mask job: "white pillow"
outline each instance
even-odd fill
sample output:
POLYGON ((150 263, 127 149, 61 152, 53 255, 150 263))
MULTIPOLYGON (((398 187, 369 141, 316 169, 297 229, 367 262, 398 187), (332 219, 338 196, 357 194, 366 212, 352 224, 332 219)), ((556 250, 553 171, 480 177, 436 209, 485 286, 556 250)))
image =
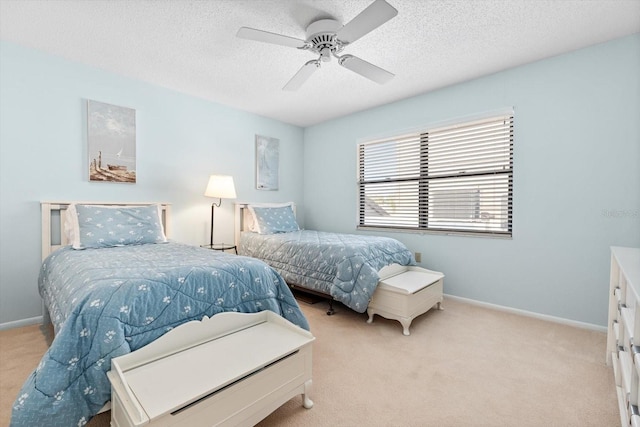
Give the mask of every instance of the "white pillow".
POLYGON ((243 215, 242 221, 243 227, 243 231, 248 231, 252 232, 257 233, 257 228, 252 210, 251 211, 247 205, 243 211, 243 215))
POLYGON ((78 226, 77 217, 77 213, 75 208, 75 204, 70 204, 64 212, 64 232, 66 239, 66 244, 73 244, 78 226))

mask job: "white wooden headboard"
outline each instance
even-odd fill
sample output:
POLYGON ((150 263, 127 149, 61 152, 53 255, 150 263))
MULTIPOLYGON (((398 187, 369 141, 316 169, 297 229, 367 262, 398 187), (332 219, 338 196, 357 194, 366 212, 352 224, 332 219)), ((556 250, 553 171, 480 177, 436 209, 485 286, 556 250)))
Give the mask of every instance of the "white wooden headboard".
POLYGON ((126 202, 95 202, 74 201, 70 202, 41 202, 42 237, 42 261, 55 250, 62 246, 69 244, 65 227, 65 220, 66 210, 69 205, 73 203, 77 204, 92 205, 121 206, 146 206, 156 204, 161 206, 163 225, 166 237, 170 237, 171 211, 171 205, 167 203, 144 202, 140 203, 126 202))
POLYGON ((249 203, 235 203, 234 218, 234 245, 238 247, 240 240, 240 233, 243 231, 248 230, 249 225, 253 220, 251 213, 248 208, 249 203))

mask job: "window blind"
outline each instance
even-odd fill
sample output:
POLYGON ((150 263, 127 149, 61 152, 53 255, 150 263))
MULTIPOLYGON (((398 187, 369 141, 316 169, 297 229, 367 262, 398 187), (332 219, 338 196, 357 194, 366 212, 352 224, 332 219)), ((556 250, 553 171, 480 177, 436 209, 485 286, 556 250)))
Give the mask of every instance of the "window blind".
POLYGON ((468 233, 512 235, 513 165, 513 115, 505 115, 444 127, 431 129, 381 140, 369 141, 358 144, 358 227, 363 228, 367 227, 424 230, 452 233, 468 233))

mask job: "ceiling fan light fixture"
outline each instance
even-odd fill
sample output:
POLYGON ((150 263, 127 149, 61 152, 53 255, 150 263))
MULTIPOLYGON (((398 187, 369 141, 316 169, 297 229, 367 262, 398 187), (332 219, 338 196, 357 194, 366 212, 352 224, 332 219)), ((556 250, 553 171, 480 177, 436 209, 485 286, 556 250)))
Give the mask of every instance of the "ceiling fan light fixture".
POLYGON ((327 48, 323 48, 320 52, 320 59, 324 62, 329 62, 331 59, 332 52, 331 49, 327 48))

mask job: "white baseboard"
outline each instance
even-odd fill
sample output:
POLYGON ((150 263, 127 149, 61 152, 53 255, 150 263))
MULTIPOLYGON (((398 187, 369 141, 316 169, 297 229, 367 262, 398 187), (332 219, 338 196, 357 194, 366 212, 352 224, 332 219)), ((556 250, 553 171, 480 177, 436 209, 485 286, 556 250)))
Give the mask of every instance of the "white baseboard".
POLYGON ((3 323, 0 323, 0 330, 6 330, 36 324, 42 324, 43 320, 43 316, 38 316, 36 317, 3 323))
POLYGON ((575 327, 607 333, 607 327, 589 323, 571 320, 553 316, 528 311, 475 300, 462 297, 445 294, 444 297, 474 305, 511 313, 544 320, 575 327))
MULTIPOLYGON (((474 305, 525 316, 553 322, 567 325, 606 333, 608 329, 603 326, 582 322, 557 317, 499 305, 447 294, 444 294, 445 297, 474 305)), ((0 330, 5 330, 25 326, 36 324, 41 324, 43 321, 43 315, 31 318, 25 319, 0 324, 0 330)))

